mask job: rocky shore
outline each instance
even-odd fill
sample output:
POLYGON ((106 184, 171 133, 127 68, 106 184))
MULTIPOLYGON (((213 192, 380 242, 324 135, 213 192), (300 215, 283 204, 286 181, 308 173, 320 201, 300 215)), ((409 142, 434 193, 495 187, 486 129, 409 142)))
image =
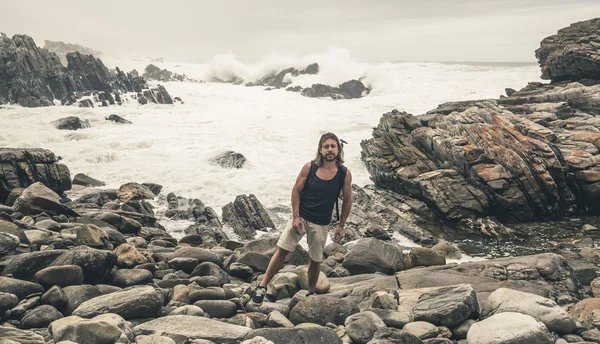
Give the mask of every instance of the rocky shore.
MULTIPOLYGON (((131 98, 136 99, 141 105, 150 102, 165 104, 173 104, 172 98, 162 86, 150 87, 143 78, 136 74, 126 73, 117 67, 114 71, 108 69, 99 58, 76 51, 65 53, 66 68, 61 62, 57 53, 37 46, 32 38, 26 35, 16 35, 11 38, 1 33, 0 39, 0 104, 18 104, 25 107, 53 106, 55 100, 60 101, 61 105, 72 105, 76 104, 83 107, 93 107, 95 103, 102 106, 119 105, 131 98)), ((49 46, 56 48, 56 43, 49 46)))
MULTIPOLYGON (((78 173, 72 180, 70 172, 50 151, 39 149, 24 150, 0 149, 0 237, 0 337, 3 343, 387 343, 531 343, 600 342, 594 305, 600 301, 600 281, 593 266, 573 268, 565 257, 552 253, 447 265, 447 259, 455 259, 459 251, 449 243, 440 243, 432 248, 416 247, 409 251, 373 236, 360 239, 352 245, 327 245, 315 296, 306 297, 308 253, 299 245, 269 285, 267 301, 257 308, 248 299, 262 276, 275 249, 275 239, 263 239, 238 242, 228 239, 214 210, 199 200, 186 200, 171 193, 165 197, 161 185, 149 183, 128 183, 115 190, 102 188, 102 182, 78 173), (168 202, 167 217, 194 221, 178 241, 163 228, 150 201, 154 198, 168 202), (74 185, 90 187, 82 196, 72 201, 65 194, 74 185)), ((253 196, 241 196, 223 209, 223 218, 239 234, 274 226, 258 200, 253 196)))
MULTIPOLYGON (((566 241, 559 252, 455 263, 462 253, 451 241, 461 231, 494 239, 499 246, 519 235, 512 224, 597 212, 600 145, 598 110, 600 78, 590 71, 583 79, 580 70, 600 70, 598 53, 587 49, 599 40, 600 20, 574 24, 545 40, 537 54, 550 84, 532 83, 520 91, 509 90, 500 98, 443 104, 421 117, 397 111, 384 114, 371 139, 362 142, 363 159, 376 185, 354 188, 355 199, 343 243, 327 245, 315 296, 306 297, 308 253, 299 245, 287 258, 286 265, 268 285, 268 300, 259 308, 248 301, 254 287, 259 283, 275 250, 276 238, 256 239, 254 234, 276 226, 254 195, 241 195, 224 207, 222 219, 202 200, 182 198, 153 183, 127 183, 116 189, 103 188, 103 182, 81 174, 71 177, 71 171, 52 152, 42 149, 0 148, 0 344, 25 343, 196 343, 307 343, 387 344, 391 343, 532 344, 600 343, 600 279, 597 274, 600 255, 591 236, 576 243, 566 241), (193 222, 178 240, 164 229, 153 201, 166 203, 165 217, 193 222), (407 250, 389 241, 395 231, 422 245, 407 250), (231 240, 222 228, 226 222, 244 242, 231 240), (78 197, 68 197, 73 185, 87 187, 78 197)), ((227 168, 243 168, 245 158, 231 151, 211 161, 227 168)), ((588 225, 579 230, 594 234, 599 229, 588 225)))

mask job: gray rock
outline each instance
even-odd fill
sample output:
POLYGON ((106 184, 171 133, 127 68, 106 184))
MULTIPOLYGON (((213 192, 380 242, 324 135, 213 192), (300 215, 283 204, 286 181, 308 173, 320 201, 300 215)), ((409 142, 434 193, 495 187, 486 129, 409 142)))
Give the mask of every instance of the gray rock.
POLYGON ((103 251, 84 247, 80 247, 71 251, 66 252, 56 259, 52 264, 52 266, 72 265, 77 265, 81 267, 83 271, 85 283, 93 284, 102 282, 110 273, 116 262, 116 255, 112 252, 103 251))
POLYGON ((457 327, 453 329, 452 330, 452 338, 460 340, 461 339, 466 339, 468 331, 473 324, 476 323, 476 320, 470 319, 468 319, 457 327))
POLYGON ((235 303, 231 301, 225 300, 201 300, 194 303, 194 305, 199 307, 212 318, 228 318, 236 314, 237 308, 235 303))
POLYGON ((219 279, 220 286, 227 283, 230 283, 230 278, 225 271, 224 271, 216 264, 212 262, 203 262, 196 267, 190 275, 191 277, 196 276, 211 276, 215 277, 219 279))
POLYGON ((254 195, 250 194, 251 195, 240 195, 236 197, 235 201, 226 205, 222 209, 222 214, 223 222, 230 225, 234 230, 235 233, 244 239, 252 239, 256 233, 256 230, 267 231, 270 229, 275 230, 276 228, 273 222, 262 205, 254 195))
POLYGON ((243 167, 247 159, 240 153, 232 151, 227 151, 222 153, 221 153, 214 157, 210 159, 210 162, 225 168, 234 168, 239 169, 243 167))
POLYGON ((52 306, 58 310, 62 310, 64 306, 68 303, 68 298, 62 288, 58 286, 53 286, 44 293, 41 298, 41 303, 46 304, 52 306))
POLYGON ((151 283, 153 280, 153 275, 150 271, 142 269, 119 269, 112 274, 111 279, 112 284, 123 288, 151 283))
POLYGON ((268 326, 274 328, 282 327, 287 328, 292 328, 295 326, 294 325, 288 318, 278 311, 272 311, 272 312, 268 314, 268 318, 267 323, 268 326))
POLYGON ((26 188, 18 199, 14 203, 13 208, 17 211, 25 215, 35 215, 44 212, 50 215, 64 215, 74 217, 80 216, 73 210, 60 203, 60 197, 53 191, 40 182, 35 182, 26 188))
POLYGON ((229 266, 229 274, 232 276, 241 278, 245 280, 253 276, 254 270, 250 267, 244 264, 241 264, 237 262, 233 263, 229 266))
POLYGON ((121 201, 126 202, 132 200, 137 200, 154 199, 155 195, 150 189, 150 188, 144 185, 136 183, 128 183, 122 185, 117 192, 118 196, 121 201))
POLYGON ((573 318, 563 309, 551 300, 537 295, 504 288, 500 288, 490 295, 483 305, 481 312, 481 317, 486 318, 496 314, 507 312, 521 313, 532 316, 535 319, 545 324, 548 330, 561 334, 567 334, 573 332, 576 328, 576 324, 573 318))
POLYGON ((106 295, 96 297, 81 304, 73 313, 73 315, 89 318, 102 314, 111 313, 117 314, 126 319, 149 317, 154 317, 159 315, 163 301, 163 294, 151 286, 142 286, 129 288, 106 295))
POLYGON ((558 31, 558 34, 547 37, 540 43, 540 48, 536 50, 536 56, 542 69, 542 79, 548 79, 553 81, 591 79, 600 80, 600 74, 598 70, 600 62, 595 45, 599 37, 598 30, 600 27, 600 20, 598 18, 589 20, 578 22, 571 25, 558 31))
POLYGON ((43 305, 34 309, 27 311, 22 319, 21 318, 20 327, 21 329, 44 328, 49 326, 52 322, 63 317, 63 315, 55 308, 49 305, 43 305))
POLYGON ((154 335, 148 336, 142 335, 136 337, 136 344, 176 344, 176 343, 173 339, 166 337, 158 335, 154 335))
POLYGON ((105 118, 105 119, 116 123, 123 124, 132 124, 132 122, 128 120, 124 119, 124 118, 114 114, 112 114, 105 118))
POLYGON ((20 254, 17 259, 11 260, 6 266, 2 272, 3 276, 11 275, 15 278, 27 280, 32 280, 34 276, 38 271, 42 270, 53 263, 59 257, 67 251, 65 250, 49 250, 47 251, 43 251, 20 254))
POLYGON ((253 312, 262 313, 268 315, 276 311, 287 317, 289 316, 290 310, 289 306, 287 304, 281 303, 268 302, 264 301, 259 307, 249 302, 246 305, 246 310, 249 312, 253 312))
MULTIPOLYGON (((254 338, 261 337, 273 343, 287 343, 310 344, 341 344, 342 340, 337 335, 333 329, 319 326, 320 327, 300 328, 264 328, 251 331, 245 338, 247 340, 254 338)), ((260 344, 265 342, 256 342, 260 344)))
POLYGON ((74 176, 72 184, 83 185, 83 186, 92 187, 97 187, 103 186, 107 185, 103 182, 93 178, 81 173, 79 173, 74 176))
POLYGON ((19 237, 13 234, 0 232, 0 257, 4 256, 5 255, 13 253, 20 243, 19 237))
POLYGON ((90 127, 89 121, 85 119, 81 119, 75 116, 71 116, 59 119, 51 123, 58 129, 63 130, 75 130, 82 129, 90 127))
POLYGON ((224 289, 219 287, 199 288, 197 289, 190 287, 189 297, 190 302, 195 302, 201 300, 226 300, 224 289))
POLYGON ((78 285, 82 284, 84 279, 83 272, 80 266, 74 265, 65 265, 61 266, 54 266, 45 268, 37 272, 34 277, 35 281, 43 286, 47 289, 53 286, 58 286, 63 287, 71 285, 78 285))
POLYGON ((48 326, 48 331, 55 343, 62 341, 71 341, 77 343, 104 344, 114 343, 122 336, 122 332, 120 328, 114 324, 112 324, 103 319, 93 318, 95 319, 83 319, 77 316, 69 316, 55 321, 48 326))
MULTIPOLYGON (((304 289, 308 290, 308 266, 300 266, 293 271, 298 275, 298 285, 299 289, 304 289)), ((317 294, 323 294, 328 292, 330 288, 330 284, 329 280, 325 274, 320 270, 315 290, 317 294)))
POLYGON ((133 268, 136 266, 150 262, 149 259, 138 251, 134 246, 127 244, 122 244, 113 251, 117 256, 117 266, 120 268, 133 268))
POLYGON ((193 272, 195 268, 199 265, 199 263, 198 259, 194 258, 179 257, 169 260, 169 266, 176 270, 181 270, 189 274, 193 272))
POLYGON ((83 303, 87 301, 102 295, 102 293, 99 288, 89 285, 82 285, 80 286, 69 286, 62 289, 62 290, 66 297, 67 302, 63 309, 61 309, 64 315, 71 315, 73 311, 83 303))
POLYGON ((8 341, 13 341, 20 344, 44 344, 46 343, 43 337, 30 331, 22 330, 13 327, 5 326, 0 326, 0 338, 8 342, 7 344, 13 344, 8 341))
POLYGON ((359 312, 359 308, 354 302, 327 296, 312 296, 302 300, 291 310, 289 318, 293 323, 298 324, 308 322, 324 325, 329 322, 339 325, 343 324, 346 318, 351 315, 359 312))
POLYGON ((445 265, 446 263, 445 257, 432 249, 421 247, 413 247, 409 254, 409 262, 406 263, 412 267, 424 266, 424 267, 440 265, 445 265))
POLYGON ((177 315, 199 316, 205 316, 205 314, 204 310, 197 306, 193 305, 186 305, 184 306, 178 307, 169 313, 170 316, 177 315))
POLYGON ((370 341, 377 330, 386 327, 385 323, 374 313, 369 311, 365 311, 349 316, 345 321, 346 332, 352 339, 354 343, 361 344, 365 344, 370 341))
POLYGON ((37 293, 43 293, 44 289, 40 284, 34 283, 8 277, 0 277, 0 292, 12 294, 16 296, 20 299, 22 299, 29 295, 37 293))
POLYGON ((387 274, 392 274, 404 268, 402 251, 398 246, 380 240, 375 238, 366 238, 358 241, 355 245, 351 247, 344 260, 343 267, 353 274, 359 274, 379 272, 387 274))
POLYGON ((400 304, 398 310, 412 313, 414 321, 425 321, 438 326, 444 326, 453 327, 462 323, 467 319, 478 316, 479 310, 476 293, 470 284, 461 284, 453 286, 437 287, 398 291, 398 296, 400 304))
POLYGON ((0 292, 0 314, 4 314, 6 311, 14 307, 19 303, 19 298, 15 295, 10 293, 0 292))
POLYGON ((537 344, 551 344, 555 342, 544 324, 536 320, 531 316, 519 313, 505 312, 493 316, 472 325, 469 330, 467 336, 467 340, 469 344, 516 344, 520 343, 537 344))
POLYGON ((202 248, 190 247, 183 247, 176 250, 170 257, 170 259, 174 259, 179 257, 194 258, 201 262, 211 262, 216 264, 220 266, 222 265, 222 261, 219 256, 213 253, 208 250, 202 248))
POLYGON ((403 331, 410 333, 421 339, 433 338, 437 336, 440 330, 434 325, 430 323, 422 321, 414 321, 404 326, 403 331))
POLYGON ((264 254, 257 252, 250 251, 242 254, 236 262, 240 264, 244 264, 250 267, 255 271, 265 272, 268 266, 270 261, 270 257, 264 254))
POLYGON ((401 329, 407 324, 413 321, 412 315, 409 313, 395 310, 385 309, 380 309, 374 308, 369 310, 378 315, 383 321, 387 327, 391 327, 401 329))
POLYGON ((373 338, 368 344, 420 344, 425 343, 416 336, 408 332, 397 329, 389 328, 379 329, 374 335, 373 338))
POLYGON ((152 334, 173 335, 181 336, 190 339, 202 339, 225 343, 231 343, 240 342, 250 331, 249 327, 239 326, 229 324, 215 320, 201 317, 185 315, 173 315, 159 318, 139 325, 134 328, 135 333, 146 335, 152 334))

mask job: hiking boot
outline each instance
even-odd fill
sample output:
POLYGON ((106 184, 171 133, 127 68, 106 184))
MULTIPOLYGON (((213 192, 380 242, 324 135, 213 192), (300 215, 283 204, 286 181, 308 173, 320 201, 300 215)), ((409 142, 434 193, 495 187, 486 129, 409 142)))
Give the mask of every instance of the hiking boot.
POLYGON ((267 290, 266 287, 260 286, 258 286, 255 290, 251 300, 254 305, 258 306, 262 305, 267 290))

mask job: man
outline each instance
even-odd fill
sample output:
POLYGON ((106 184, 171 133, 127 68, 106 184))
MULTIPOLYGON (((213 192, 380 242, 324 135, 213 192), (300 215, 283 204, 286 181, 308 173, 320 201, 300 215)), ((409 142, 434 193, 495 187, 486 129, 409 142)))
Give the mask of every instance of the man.
POLYGON ((332 240, 337 243, 344 237, 344 224, 351 210, 352 198, 351 184, 352 180, 350 170, 343 166, 343 149, 337 136, 332 133, 326 133, 320 137, 316 158, 304 165, 299 174, 293 187, 291 199, 293 216, 282 233, 277 243, 277 250, 271 259, 268 267, 260 284, 256 289, 251 301, 256 305, 262 304, 268 283, 283 265, 285 259, 289 252, 293 250, 306 232, 307 236, 309 258, 308 279, 308 295, 314 295, 320 269, 320 264, 328 233, 328 226, 331 222, 333 207, 337 200, 341 191, 343 195, 343 203, 341 215, 332 240))

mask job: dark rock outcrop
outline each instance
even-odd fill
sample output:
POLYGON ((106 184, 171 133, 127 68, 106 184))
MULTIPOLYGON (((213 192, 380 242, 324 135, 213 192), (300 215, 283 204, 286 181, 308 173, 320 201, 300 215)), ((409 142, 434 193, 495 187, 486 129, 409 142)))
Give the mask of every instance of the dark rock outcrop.
POLYGON ((81 119, 75 116, 71 116, 69 117, 62 118, 53 122, 54 126, 58 129, 63 130, 75 130, 82 129, 91 127, 87 119, 81 119))
POLYGON ((568 27, 559 30, 557 34, 548 37, 542 40, 540 48, 536 50, 536 56, 542 69, 542 79, 552 80, 554 82, 567 80, 572 81, 586 79, 600 81, 600 55, 597 53, 600 45, 600 18, 593 19, 572 24, 568 27))
POLYGON ((318 74, 319 70, 319 65, 316 63, 308 65, 305 70, 299 70, 295 68, 291 67, 283 70, 279 72, 268 75, 264 77, 260 80, 252 84, 252 86, 267 86, 279 88, 283 88, 288 86, 292 81, 288 78, 285 77, 289 75, 293 77, 305 74, 318 74))
POLYGON ((359 80, 351 80, 341 84, 337 87, 320 84, 313 84, 310 88, 306 88, 302 91, 302 95, 308 97, 330 97, 337 100, 344 99, 351 99, 360 98, 365 96, 371 91, 359 80))
MULTIPOLYGON (((101 96, 98 100, 105 105, 120 103, 117 96, 118 92, 141 92, 148 87, 145 80, 141 77, 126 73, 117 68, 115 72, 110 71, 99 58, 76 51, 66 53, 67 67, 64 67, 56 53, 37 47, 33 39, 25 35, 16 35, 10 38, 3 33, 0 37, 0 104, 15 103, 27 107, 52 106, 54 99, 59 99, 63 105, 70 105, 74 103, 73 93, 92 91, 99 91, 101 96), (111 93, 115 93, 114 99, 111 93)), ((174 102, 164 88, 159 88, 155 90, 157 102, 163 104, 171 104, 174 102)))
POLYGON ((116 123, 125 124, 132 124, 132 122, 119 116, 115 114, 112 114, 104 119, 111 121, 112 121, 116 123))
POLYGON ((267 231, 269 229, 277 229, 262 205, 254 195, 250 194, 249 196, 243 195, 237 196, 235 201, 226 205, 222 209, 222 213, 223 223, 230 224, 236 234, 243 238, 248 239, 253 238, 257 230, 267 231))
POLYGON ((225 168, 236 168, 238 169, 243 167, 247 159, 240 153, 232 151, 226 151, 226 152, 219 154, 211 159, 210 162, 221 166, 225 168))
POLYGON ((58 163, 58 159, 51 151, 44 149, 22 149, 0 148, 0 202, 4 202, 7 198, 12 190, 16 188, 24 188, 34 183, 40 181, 61 196, 65 191, 71 189, 71 182, 70 173, 68 169, 64 164, 58 163))

